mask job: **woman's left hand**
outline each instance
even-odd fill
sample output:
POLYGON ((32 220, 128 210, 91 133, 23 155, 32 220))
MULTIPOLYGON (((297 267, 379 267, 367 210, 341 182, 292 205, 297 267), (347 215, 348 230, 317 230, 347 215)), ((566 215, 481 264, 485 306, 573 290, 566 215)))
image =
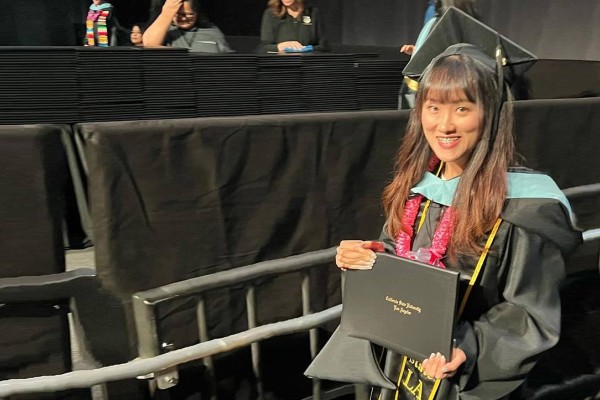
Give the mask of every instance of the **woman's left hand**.
POLYGON ((452 358, 448 363, 446 358, 439 353, 432 353, 430 357, 422 362, 423 372, 431 378, 440 379, 450 378, 454 376, 461 365, 466 362, 466 355, 459 347, 454 347, 452 353, 452 358))
POLYGON ((338 267, 343 270, 350 269, 371 269, 375 263, 376 257, 376 251, 383 252, 384 248, 383 243, 371 241, 353 240, 342 240, 337 249, 336 256, 336 263, 338 267))

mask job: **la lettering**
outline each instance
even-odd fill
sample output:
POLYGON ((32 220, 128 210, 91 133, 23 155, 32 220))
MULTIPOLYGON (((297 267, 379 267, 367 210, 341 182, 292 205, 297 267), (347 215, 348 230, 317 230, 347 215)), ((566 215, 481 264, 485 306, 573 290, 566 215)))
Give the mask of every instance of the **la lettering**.
POLYGON ((403 383, 403 385, 416 399, 421 400, 422 394, 423 384, 421 380, 418 380, 418 382, 415 386, 411 388, 409 384, 410 379, 413 373, 413 371, 409 369, 408 368, 406 378, 403 383))

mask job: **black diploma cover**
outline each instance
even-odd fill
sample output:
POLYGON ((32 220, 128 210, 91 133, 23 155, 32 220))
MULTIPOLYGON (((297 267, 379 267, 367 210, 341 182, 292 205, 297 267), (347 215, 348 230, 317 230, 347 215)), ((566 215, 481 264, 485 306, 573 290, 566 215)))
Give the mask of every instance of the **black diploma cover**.
POLYGON ((455 320, 460 273, 399 257, 379 252, 372 270, 349 270, 345 274, 343 306, 340 329, 350 336, 364 339, 415 359, 422 360, 429 357, 431 353, 440 352, 447 360, 451 360, 452 337, 455 320))

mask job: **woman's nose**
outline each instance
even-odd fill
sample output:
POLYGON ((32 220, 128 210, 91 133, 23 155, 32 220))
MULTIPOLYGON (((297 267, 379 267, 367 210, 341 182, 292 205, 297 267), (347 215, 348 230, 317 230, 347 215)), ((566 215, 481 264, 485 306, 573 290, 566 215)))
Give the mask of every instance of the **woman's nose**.
POLYGON ((448 111, 440 112, 440 116, 438 122, 438 130, 441 132, 445 133, 449 133, 453 132, 455 128, 454 123, 453 116, 452 112, 448 111))

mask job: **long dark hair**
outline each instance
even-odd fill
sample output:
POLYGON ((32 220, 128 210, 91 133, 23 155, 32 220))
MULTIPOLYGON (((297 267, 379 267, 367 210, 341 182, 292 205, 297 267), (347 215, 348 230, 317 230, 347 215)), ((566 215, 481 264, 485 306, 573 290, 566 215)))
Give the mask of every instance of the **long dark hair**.
MULTIPOLYGON (((268 0, 268 7, 275 16, 279 18, 283 18, 287 12, 287 8, 282 4, 281 0, 268 0)), ((304 0, 294 0, 298 7, 299 13, 302 14, 304 7, 304 0)))
POLYGON ((406 227, 402 226, 402 219, 405 203, 413 186, 423 178, 433 154, 424 135, 421 120, 422 107, 430 92, 442 101, 452 100, 462 93, 482 110, 482 137, 473 150, 470 160, 462 173, 452 204, 456 216, 447 254, 455 261, 458 254, 477 254, 482 250, 480 240, 490 230, 501 213, 508 189, 507 176, 507 168, 516 164, 513 130, 513 110, 510 102, 505 103, 499 111, 496 99, 497 87, 495 75, 489 68, 468 56, 459 54, 437 59, 427 68, 419 84, 414 108, 411 113, 406 132, 397 156, 395 178, 385 189, 382 200, 387 217, 387 229, 390 236, 395 238, 401 230, 406 231, 406 227), (494 118, 498 112, 500 116, 497 131, 493 132, 494 118))

